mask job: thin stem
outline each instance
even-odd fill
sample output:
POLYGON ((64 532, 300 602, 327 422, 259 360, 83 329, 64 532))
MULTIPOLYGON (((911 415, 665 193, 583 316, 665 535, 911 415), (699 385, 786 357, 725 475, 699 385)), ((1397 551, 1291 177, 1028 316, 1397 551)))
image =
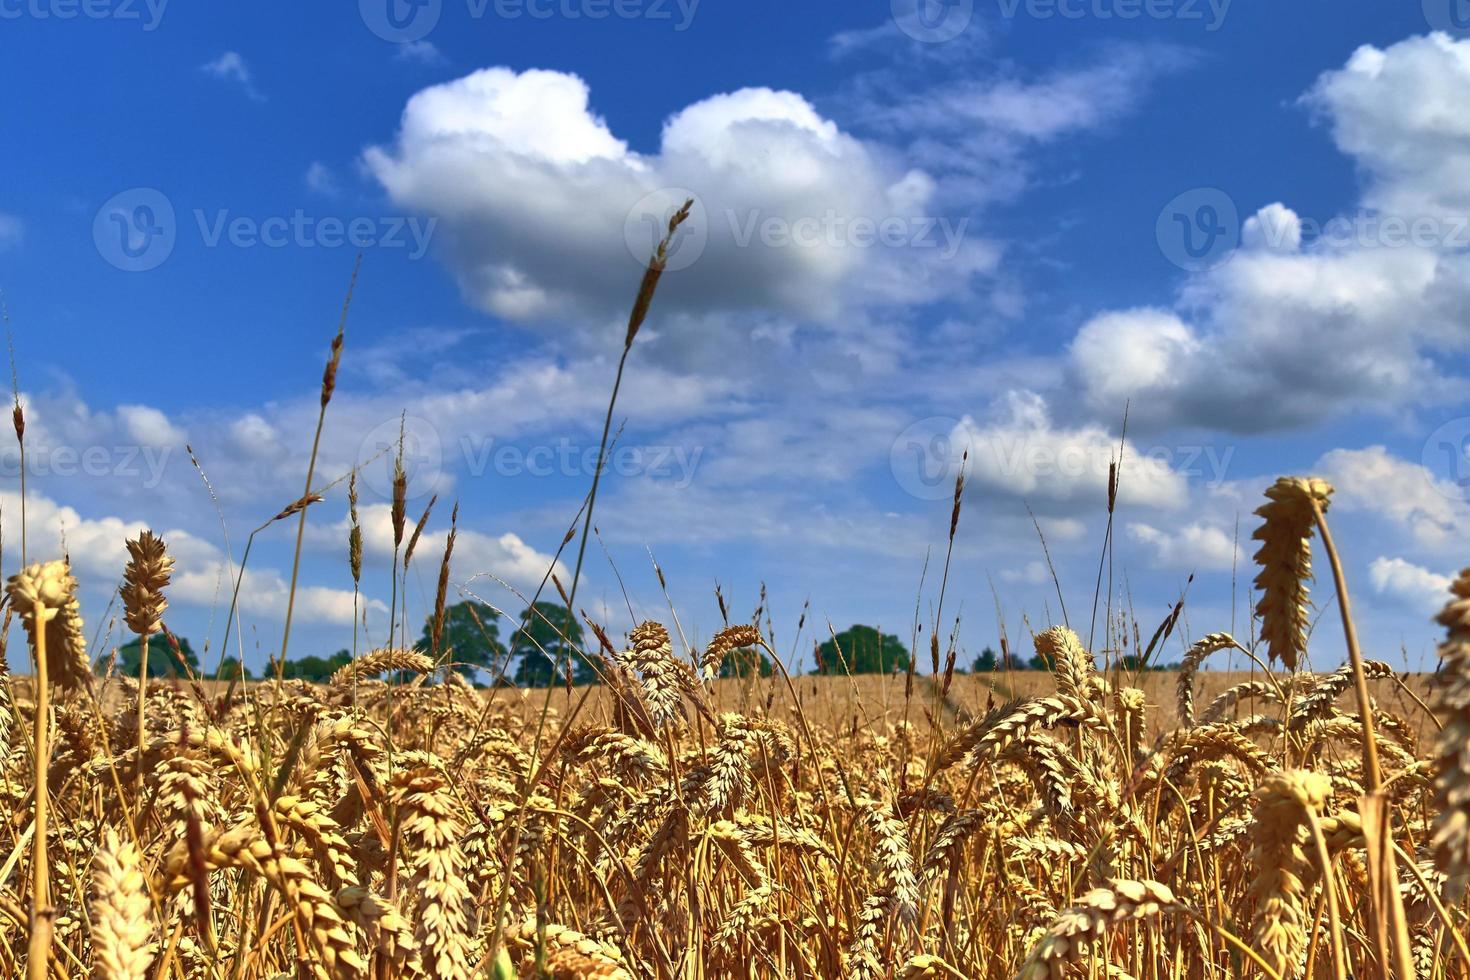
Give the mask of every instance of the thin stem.
POLYGON ((135 792, 140 800, 142 799, 143 765, 146 737, 145 718, 146 689, 148 676, 149 644, 149 635, 144 633, 140 635, 140 657, 138 681, 139 686, 136 709, 136 719, 138 760, 135 773, 135 792))
POLYGON ((38 599, 33 608, 36 664, 36 708, 34 726, 35 813, 32 900, 27 972, 28 980, 45 980, 52 941, 52 912, 49 895, 49 865, 47 852, 49 747, 48 743, 49 689, 47 671, 46 638, 47 610, 38 599))

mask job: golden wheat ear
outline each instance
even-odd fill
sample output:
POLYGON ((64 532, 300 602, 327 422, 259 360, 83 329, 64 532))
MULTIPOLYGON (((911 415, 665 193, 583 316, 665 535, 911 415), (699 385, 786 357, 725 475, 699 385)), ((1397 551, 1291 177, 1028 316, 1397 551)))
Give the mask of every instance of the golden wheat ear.
POLYGON ((1261 636, 1267 645, 1269 659, 1281 661, 1289 670, 1296 670, 1305 653, 1309 610, 1309 583, 1312 579, 1311 538, 1315 522, 1315 508, 1326 511, 1333 488, 1323 480, 1313 478, 1283 477, 1265 492, 1269 501, 1255 512, 1264 520, 1252 537, 1263 542, 1254 559, 1261 569, 1254 582, 1262 596, 1256 610, 1261 619, 1261 636))
POLYGON ((89 683, 91 665, 88 658, 79 602, 76 597, 77 583, 66 561, 58 560, 29 566, 10 578, 7 588, 11 601, 22 620, 33 649, 38 649, 37 634, 43 631, 48 682, 63 690, 78 690, 89 683))
POLYGON ((170 582, 174 561, 167 553, 163 540, 146 529, 137 538, 125 542, 130 557, 124 572, 124 581, 120 592, 124 608, 125 620, 130 630, 140 635, 153 635, 161 630, 163 613, 168 607, 163 591, 170 582))
POLYGON ((1436 741, 1438 772, 1435 782, 1436 798, 1440 811, 1435 821, 1433 844, 1437 867, 1449 878, 1445 889, 1447 898, 1456 902, 1470 887, 1470 568, 1466 568, 1451 586, 1452 598, 1437 620, 1448 629, 1448 638, 1438 651, 1442 660, 1441 681, 1435 699, 1436 712, 1444 727, 1436 741))

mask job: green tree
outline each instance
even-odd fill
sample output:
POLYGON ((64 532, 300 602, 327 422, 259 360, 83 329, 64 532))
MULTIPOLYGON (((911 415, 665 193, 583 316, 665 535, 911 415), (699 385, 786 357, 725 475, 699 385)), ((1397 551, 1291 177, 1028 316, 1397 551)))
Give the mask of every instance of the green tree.
POLYGON ((817 651, 818 663, 817 674, 861 674, 884 673, 907 669, 910 661, 909 653, 897 636, 882 634, 874 627, 855 625, 818 647, 817 651))
POLYGON ((584 634, 580 625, 565 607, 551 602, 538 602, 521 613, 518 628, 511 638, 510 657, 517 662, 514 679, 516 684, 523 687, 541 687, 564 681, 565 666, 570 658, 573 683, 594 683, 598 677, 590 662, 580 651, 584 634))
POLYGON ((326 658, 311 655, 287 661, 281 667, 281 676, 286 679, 299 679, 314 683, 326 683, 337 670, 351 663, 352 656, 349 650, 343 649, 326 658))
POLYGON ((1000 663, 998 657, 993 649, 987 646, 975 660, 972 668, 974 673, 986 673, 995 671, 1000 663))
POLYGON ((433 615, 427 618, 416 649, 434 658, 446 653, 455 670, 472 680, 480 669, 493 672, 503 669, 505 649, 499 639, 498 615, 492 607, 485 603, 468 600, 447 607, 438 649, 433 649, 433 615))
POLYGON ((228 657, 220 667, 218 676, 220 680, 227 682, 231 680, 252 680, 253 676, 249 669, 243 665, 237 657, 228 657))
POLYGON ((756 648, 747 647, 730 651, 722 662, 719 674, 720 678, 747 678, 753 676, 770 677, 774 670, 774 666, 764 652, 756 648))
MULTIPOLYGON (((181 675, 171 646, 166 637, 159 635, 150 637, 149 646, 148 675, 152 678, 172 678, 181 675)), ((119 675, 137 678, 141 659, 141 639, 135 636, 131 641, 118 648, 114 672, 119 675)), ((199 661, 187 638, 176 637, 181 655, 194 675, 200 675, 199 661)), ((104 656, 97 661, 96 670, 100 673, 105 670, 109 658, 104 656)))

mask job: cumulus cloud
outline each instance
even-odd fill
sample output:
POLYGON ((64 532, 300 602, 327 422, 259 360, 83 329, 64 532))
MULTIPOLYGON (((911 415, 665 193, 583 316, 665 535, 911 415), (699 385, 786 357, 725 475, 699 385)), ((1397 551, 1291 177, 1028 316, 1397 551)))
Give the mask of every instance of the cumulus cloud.
POLYGON ((1131 394, 1141 424, 1183 423, 1250 432, 1312 424, 1358 408, 1377 411, 1464 399, 1470 392, 1466 377, 1445 373, 1438 355, 1470 348, 1463 316, 1470 303, 1470 130, 1458 109, 1470 96, 1470 43, 1434 34, 1387 47, 1360 49, 1341 70, 1325 73, 1303 100, 1330 127, 1338 147, 1357 162, 1365 182, 1360 211, 1308 221, 1281 201, 1267 205, 1244 221, 1241 248, 1222 265, 1188 277, 1175 310, 1147 309, 1107 312, 1084 325, 1070 351, 1071 371, 1091 405, 1113 404, 1131 394))
MULTIPOLYGON (((127 560, 125 541, 149 526, 147 522, 110 516, 84 517, 78 510, 33 493, 27 498, 25 511, 27 540, 33 561, 68 556, 84 588, 116 587, 127 560)), ((170 602, 222 610, 228 607, 235 569, 217 546, 184 530, 168 529, 161 532, 177 565, 168 593, 170 602)), ((240 608, 249 614, 283 615, 290 587, 278 569, 256 567, 246 571, 240 590, 240 608)), ((351 591, 308 585, 298 588, 296 610, 302 621, 341 625, 353 622, 353 595, 351 591)), ((20 541, 22 510, 18 493, 0 492, 0 514, 5 540, 20 541)), ((388 608, 382 602, 363 599, 368 608, 383 612, 388 608)))
POLYGON ((696 213, 676 241, 661 303, 666 309, 699 312, 758 309, 829 321, 856 296, 875 301, 925 301, 965 290, 971 279, 992 269, 998 257, 994 247, 969 235, 957 218, 947 226, 934 220, 933 182, 924 172, 896 164, 880 149, 849 135, 795 93, 756 87, 713 96, 668 117, 657 153, 637 153, 594 111, 586 82, 572 74, 490 68, 414 94, 405 108, 396 143, 367 149, 365 165, 397 204, 436 215, 460 286, 475 305, 509 319, 538 323, 556 318, 614 319, 627 305, 630 279, 648 258, 668 216, 688 193, 697 199, 696 213))
POLYGON ((1470 534, 1470 507, 1459 488, 1437 478, 1418 464, 1395 456, 1382 446, 1372 446, 1359 450, 1340 449, 1325 453, 1315 468, 1336 487, 1335 505, 1340 508, 1364 511, 1378 515, 1409 531, 1418 544, 1435 549, 1460 545, 1470 534))
POLYGON ((1452 579, 1449 575, 1439 574, 1400 558, 1379 557, 1370 564, 1370 579, 1375 590, 1380 594, 1395 598, 1425 612, 1433 611, 1443 607, 1448 598, 1452 579))
MULTIPOLYGON (((570 571, 551 555, 537 551, 514 533, 492 535, 461 526, 458 530, 451 566, 452 580, 461 585, 474 577, 489 576, 522 591, 534 590, 550 569, 565 582, 570 582, 570 571)), ((360 509, 365 553, 378 558, 391 557, 394 553, 391 508, 386 504, 372 504, 360 509)), ((444 535, 442 531, 436 533, 426 532, 415 562, 438 563, 442 554, 444 535)), ((338 548, 345 539, 350 525, 345 520, 333 527, 309 532, 319 544, 338 548)))
POLYGON ((1435 33, 1405 40, 1384 49, 1368 44, 1358 49, 1342 69, 1325 73, 1303 99, 1330 128, 1337 146, 1358 161, 1369 177, 1365 204, 1384 213, 1433 216, 1470 213, 1470 122, 1463 111, 1466 94, 1470 89, 1470 42, 1435 33))
POLYGON ((1143 547, 1153 565, 1164 569, 1191 571, 1198 570, 1228 570, 1237 566, 1240 556, 1233 532, 1220 527, 1199 522, 1194 522, 1173 530, 1162 530, 1145 523, 1131 523, 1126 527, 1129 537, 1143 547))
POLYGON ((1070 427, 1053 425, 1046 399, 1032 391, 1011 391, 997 401, 986 418, 979 420, 967 416, 957 427, 950 440, 956 460, 968 449, 970 485, 1007 495, 1056 504, 1103 503, 1107 490, 1110 463, 1123 454, 1119 498, 1124 503, 1166 508, 1180 507, 1187 499, 1187 478, 1159 459, 1140 455, 1132 443, 1123 443, 1099 424, 1070 427))
POLYGON ((265 96, 256 88, 253 74, 242 55, 234 51, 228 51, 199 67, 202 72, 214 78, 236 85, 253 101, 265 101, 265 96))

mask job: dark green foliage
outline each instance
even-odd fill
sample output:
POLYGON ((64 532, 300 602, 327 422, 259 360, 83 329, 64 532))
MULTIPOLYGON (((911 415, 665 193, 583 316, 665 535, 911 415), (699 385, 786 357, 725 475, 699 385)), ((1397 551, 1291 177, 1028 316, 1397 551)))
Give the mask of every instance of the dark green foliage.
MULTIPOLYGON (((174 678, 181 674, 170 644, 165 636, 155 635, 149 641, 148 677, 153 678, 174 678)), ((121 676, 137 677, 141 660, 141 639, 137 637, 118 648, 114 673, 121 676)), ((191 671, 197 676, 200 672, 198 658, 186 637, 175 637, 179 646, 179 651, 191 671)), ((95 668, 99 674, 106 669, 108 658, 104 656, 98 660, 95 668)))
POLYGON ((774 668, 770 660, 761 650, 754 648, 739 648, 727 654, 720 668, 720 678, 745 678, 753 676, 768 677, 772 675, 774 668))
POLYGON ((884 673, 907 669, 910 661, 908 652, 897 636, 881 634, 876 628, 862 625, 855 625, 818 647, 818 666, 816 672, 820 674, 861 674, 884 673))
POLYGON ((566 666, 570 660, 573 682, 578 684, 595 683, 598 678, 590 662, 580 651, 583 639, 582 627, 565 607, 551 602, 539 602, 522 612, 517 630, 511 637, 510 657, 517 663, 514 678, 516 684, 523 687, 544 687, 550 684, 564 682, 566 666))
POLYGON ((999 667, 999 659, 994 650, 987 646, 975 660, 972 668, 975 673, 986 673, 994 671, 999 667))
POLYGON ((326 683, 332 674, 353 661, 350 651, 343 649, 327 658, 311 655, 286 662, 282 665, 281 676, 286 679, 299 679, 314 683, 326 683))
POLYGON ((433 617, 427 618, 420 638, 415 648, 434 659, 447 654, 453 668, 472 681, 481 669, 492 673, 504 667, 505 649, 499 638, 498 615, 492 607, 485 603, 468 600, 446 607, 443 629, 438 650, 432 649, 433 617))

